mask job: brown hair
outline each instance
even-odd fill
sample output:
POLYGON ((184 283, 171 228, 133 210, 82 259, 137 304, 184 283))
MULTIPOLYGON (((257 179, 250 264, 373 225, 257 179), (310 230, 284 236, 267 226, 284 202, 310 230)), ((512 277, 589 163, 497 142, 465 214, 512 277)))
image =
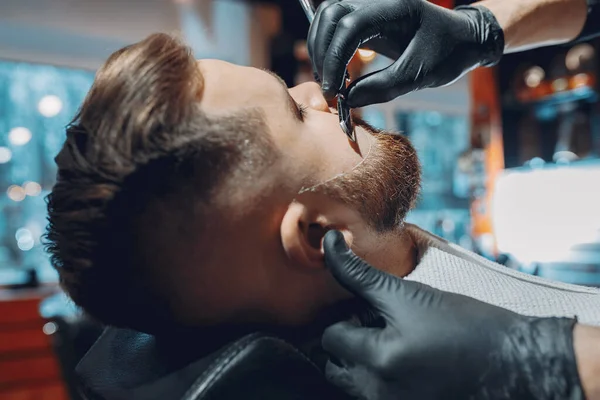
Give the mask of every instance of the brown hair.
MULTIPOLYGON (((202 226, 202 219, 216 211, 210 200, 233 172, 245 168, 244 174, 256 174, 274 159, 274 147, 264 132, 267 128, 257 110, 215 119, 200 109, 203 79, 189 48, 168 34, 155 34, 140 42, 115 52, 98 72, 93 85, 76 117, 67 129, 66 141, 56 160, 58 167, 57 182, 47 199, 49 216, 46 244, 53 266, 58 270, 62 286, 75 302, 91 315, 104 323, 152 332, 173 323, 168 301, 161 298, 149 271, 173 266, 148 266, 143 244, 136 243, 136 231, 150 228, 139 223, 151 203, 158 203, 181 216, 177 221, 188 219, 195 226, 202 226)), ((161 243, 168 252, 168 243, 161 243)))

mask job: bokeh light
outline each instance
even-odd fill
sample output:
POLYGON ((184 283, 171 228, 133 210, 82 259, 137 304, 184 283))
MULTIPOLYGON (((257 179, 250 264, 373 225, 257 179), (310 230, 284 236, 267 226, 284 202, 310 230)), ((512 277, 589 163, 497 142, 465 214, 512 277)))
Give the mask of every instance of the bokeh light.
POLYGON ((565 58, 565 64, 568 69, 572 71, 579 69, 582 65, 587 63, 593 59, 595 55, 595 50, 590 44, 584 43, 585 44, 580 44, 570 49, 565 58))
POLYGON ((10 199, 14 201, 19 202, 25 199, 26 195, 25 191, 21 186, 15 185, 11 185, 7 190, 7 194, 10 199))
POLYGON ((540 66, 534 66, 525 71, 524 76, 525 82, 527 86, 533 88, 539 86, 545 76, 545 72, 540 66))
POLYGON ((10 149, 6 147, 2 146, 0 146, 0 164, 8 163, 12 158, 12 153, 10 149))
POLYGON ((25 251, 29 250, 33 248, 35 244, 35 240, 32 233, 29 229, 21 228, 16 231, 15 236, 16 241, 17 239, 17 245, 20 250, 25 251))
POLYGON ((43 116, 48 117, 53 117, 59 114, 62 109, 63 105, 61 99, 54 95, 47 95, 42 98, 38 104, 38 110, 43 116))
POLYGON ((376 54, 374 51, 366 49, 358 49, 358 55, 363 62, 369 62, 371 61, 375 58, 376 54))
POLYGON ((48 322, 43 326, 42 330, 44 334, 48 335, 52 335, 58 331, 58 327, 57 327, 56 323, 52 322, 48 322))
POLYGON ((15 239, 18 241, 23 241, 33 239, 33 235, 32 235, 31 231, 25 228, 21 228, 16 231, 15 235, 15 239))
POLYGON ((558 91, 563 91, 567 89, 568 89, 568 80, 564 78, 558 78, 552 82, 552 87, 555 91, 560 92, 558 91))
POLYGON ((41 189, 42 189, 40 184, 36 182, 30 182, 32 181, 24 183, 23 187, 27 196, 37 196, 41 193, 41 189))
POLYGON ((21 146, 27 144, 31 140, 32 134, 30 130, 24 127, 16 127, 11 129, 9 133, 9 142, 15 146, 21 146))
POLYGON ((593 81, 589 74, 583 73, 579 73, 572 77, 572 84, 574 88, 578 88, 588 86, 593 86, 593 81))
POLYGON ((27 251, 32 249, 34 246, 34 241, 33 239, 29 239, 29 240, 18 241, 17 244, 18 248, 23 251, 27 251))

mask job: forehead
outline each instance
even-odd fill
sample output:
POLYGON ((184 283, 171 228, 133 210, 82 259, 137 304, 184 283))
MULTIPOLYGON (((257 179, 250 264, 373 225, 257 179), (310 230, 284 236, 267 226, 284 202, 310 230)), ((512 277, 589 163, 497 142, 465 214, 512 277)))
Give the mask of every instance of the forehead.
POLYGON ((204 85, 202 97, 202 107, 208 112, 217 114, 238 111, 242 108, 261 107, 268 111, 269 107, 277 107, 281 102, 284 89, 277 79, 268 73, 256 68, 240 66, 217 60, 199 60, 197 64, 204 79, 204 85))

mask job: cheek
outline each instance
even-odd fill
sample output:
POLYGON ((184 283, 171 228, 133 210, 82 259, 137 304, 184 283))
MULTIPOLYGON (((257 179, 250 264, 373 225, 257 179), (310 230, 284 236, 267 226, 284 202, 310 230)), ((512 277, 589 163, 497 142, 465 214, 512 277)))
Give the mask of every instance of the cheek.
POLYGON ((369 152, 370 142, 365 131, 357 127, 358 146, 352 144, 341 129, 337 115, 312 111, 304 123, 285 124, 280 120, 270 122, 275 142, 285 156, 282 163, 287 179, 298 179, 301 186, 318 184, 353 170, 369 152))
POLYGON ((358 145, 351 143, 340 127, 338 117, 330 114, 326 114, 315 119, 310 124, 311 128, 308 134, 314 145, 314 150, 319 159, 321 166, 320 170, 323 175, 321 179, 328 179, 336 175, 349 172, 361 162, 368 151, 368 146, 361 145, 361 139, 358 145))

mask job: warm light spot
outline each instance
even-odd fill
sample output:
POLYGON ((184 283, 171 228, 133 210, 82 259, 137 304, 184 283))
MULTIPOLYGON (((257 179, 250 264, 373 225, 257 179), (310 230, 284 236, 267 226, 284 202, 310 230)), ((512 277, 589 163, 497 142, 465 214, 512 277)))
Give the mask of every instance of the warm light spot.
POLYGON ((575 75, 572 79, 572 83, 574 88, 578 88, 592 85, 592 81, 589 75, 584 73, 582 73, 575 75))
POLYGON ((11 185, 7 190, 7 194, 10 199, 14 201, 19 202, 25 199, 26 194, 24 189, 20 186, 16 185, 11 185))
POLYGON ((552 88, 557 92, 566 90, 568 87, 568 83, 567 79, 563 78, 558 78, 552 82, 552 88))
POLYGON ((568 69, 572 71, 580 68, 582 64, 592 60, 595 55, 595 50, 590 44, 585 43, 573 47, 569 51, 566 56, 565 60, 565 64, 568 69))
POLYGON ((537 66, 533 66, 526 71, 524 75, 525 82, 527 86, 533 88, 537 87, 541 83, 545 76, 545 72, 541 67, 537 66))
POLYGON ((371 61, 375 58, 376 54, 374 51, 366 49, 358 49, 358 55, 363 62, 369 62, 371 61))
POLYGON ((23 186, 25 193, 29 196, 38 196, 41 192, 41 186, 39 183, 35 182, 26 182, 23 186))

